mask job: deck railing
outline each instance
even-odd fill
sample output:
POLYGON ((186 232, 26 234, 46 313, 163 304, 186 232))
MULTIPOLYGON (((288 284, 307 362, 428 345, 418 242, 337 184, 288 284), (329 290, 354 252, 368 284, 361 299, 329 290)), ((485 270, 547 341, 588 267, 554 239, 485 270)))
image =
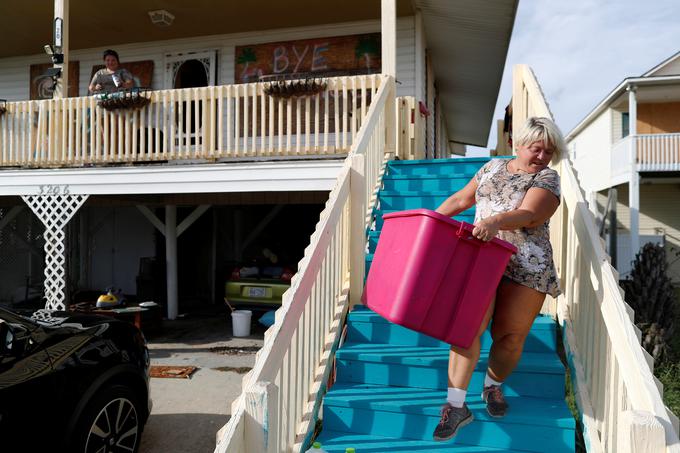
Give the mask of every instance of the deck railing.
POLYGON ((325 78, 326 89, 309 95, 284 98, 267 95, 268 82, 156 91, 148 92, 149 104, 137 110, 107 110, 97 105, 99 100, 95 96, 35 101, 7 102, 7 110, 0 118, 0 166, 54 167, 127 162, 138 162, 192 159, 209 159, 336 154, 346 154, 354 141, 381 81, 380 75, 325 78))
MULTIPOLYGON (((555 260, 564 293, 557 300, 556 314, 563 328, 563 340, 572 372, 572 380, 584 430, 585 441, 589 452, 680 452, 677 430, 677 418, 663 405, 662 394, 652 373, 653 361, 640 345, 640 331, 632 322, 633 312, 623 299, 623 292, 618 284, 618 274, 610 264, 597 230, 592 214, 589 210, 570 162, 565 158, 555 167, 560 172, 563 193, 560 207, 551 220, 551 239, 555 254, 555 260)), ((519 65, 513 71, 513 121, 517 120, 521 123, 529 114, 553 117, 532 71, 527 66, 519 65)))
POLYGON ((638 171, 680 171, 680 133, 670 133, 666 134, 640 134, 623 138, 613 145, 611 155, 612 177, 630 173, 634 169, 638 171))
POLYGON ((636 142, 638 171, 680 171, 680 133, 670 133, 668 134, 639 134, 634 137, 636 142))
POLYGON ((358 301, 363 281, 363 260, 366 241, 365 230, 386 160, 394 154, 396 132, 395 115, 394 78, 383 76, 370 108, 331 193, 290 288, 284 295, 282 307, 277 311, 275 324, 267 330, 263 348, 258 352, 254 368, 243 378, 243 393, 233 402, 231 419, 218 434, 216 453, 299 452, 312 435, 320 404, 332 366, 331 360, 340 338, 342 322, 353 299, 358 301))

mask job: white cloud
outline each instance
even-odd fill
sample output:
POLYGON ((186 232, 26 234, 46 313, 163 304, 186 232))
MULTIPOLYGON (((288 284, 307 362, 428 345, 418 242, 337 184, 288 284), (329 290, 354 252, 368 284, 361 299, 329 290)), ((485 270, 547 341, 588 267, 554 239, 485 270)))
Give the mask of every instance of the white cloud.
MULTIPOLYGON (((649 0, 644 2, 637 0, 574 0, 568 1, 520 0, 505 70, 494 117, 503 118, 503 110, 511 98, 511 74, 513 64, 524 63, 531 66, 544 92, 559 126, 566 134, 597 105, 600 101, 626 77, 640 75, 680 50, 680 3, 676 0, 649 0)), ((497 144, 495 126, 490 126, 491 133, 488 145, 492 148, 497 144)))

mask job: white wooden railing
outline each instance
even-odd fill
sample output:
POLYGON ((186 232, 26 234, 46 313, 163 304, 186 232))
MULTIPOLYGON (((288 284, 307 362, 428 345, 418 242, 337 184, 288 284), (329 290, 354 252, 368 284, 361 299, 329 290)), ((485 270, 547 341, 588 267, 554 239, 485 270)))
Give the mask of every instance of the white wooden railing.
POLYGON ((327 86, 323 92, 303 97, 275 98, 264 93, 267 83, 255 83, 148 92, 150 103, 141 109, 108 111, 97 105, 97 100, 94 96, 51 100, 10 102, 5 113, 0 116, 0 166, 56 167, 125 162, 137 162, 191 159, 209 159, 336 154, 346 154, 354 141, 381 81, 380 75, 323 79, 327 86))
POLYGON ((396 135, 395 112, 395 86, 393 78, 382 75, 379 88, 328 200, 290 288, 284 295, 282 307, 277 311, 275 324, 267 330, 263 347, 258 353, 254 367, 243 379, 243 393, 233 402, 231 418, 218 434, 216 453, 299 452, 312 435, 320 404, 332 366, 331 362, 339 341, 342 323, 352 300, 358 301, 363 281, 364 269, 365 230, 377 193, 386 160, 394 156, 396 135))
MULTIPOLYGON (((650 453, 680 451, 677 429, 677 418, 664 407, 661 392, 652 373, 653 361, 640 345, 640 332, 633 323, 633 312, 623 299, 623 292, 618 284, 618 274, 610 264, 597 230, 593 217, 584 198, 570 162, 565 158, 556 167, 561 176, 563 194, 560 207, 551 221, 551 239, 555 254, 555 259, 564 294, 559 297, 555 309, 557 317, 563 328, 563 339, 571 369, 577 403, 581 413, 585 440, 589 451, 597 452, 650 453)), ((520 124, 529 115, 553 117, 533 73, 527 65, 517 65, 513 73, 513 120, 520 124)))
POLYGON ((631 171, 680 171, 680 133, 670 133, 668 134, 641 134, 625 137, 614 144, 612 148, 611 159, 612 177, 630 174, 631 171))
POLYGON ((636 142, 638 167, 639 171, 680 171, 680 133, 671 133, 667 134, 639 134, 634 137, 636 142))

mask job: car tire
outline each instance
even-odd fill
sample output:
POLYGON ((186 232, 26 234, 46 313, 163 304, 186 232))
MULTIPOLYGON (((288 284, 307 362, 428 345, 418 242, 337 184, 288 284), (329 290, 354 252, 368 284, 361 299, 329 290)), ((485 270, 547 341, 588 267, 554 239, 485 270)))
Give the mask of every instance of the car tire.
POLYGON ((131 388, 121 385, 112 385, 99 390, 85 408, 77 423, 73 438, 73 443, 68 450, 77 453, 92 453, 102 451, 109 453, 126 452, 124 453, 137 452, 140 444, 143 427, 142 405, 139 397, 131 388))

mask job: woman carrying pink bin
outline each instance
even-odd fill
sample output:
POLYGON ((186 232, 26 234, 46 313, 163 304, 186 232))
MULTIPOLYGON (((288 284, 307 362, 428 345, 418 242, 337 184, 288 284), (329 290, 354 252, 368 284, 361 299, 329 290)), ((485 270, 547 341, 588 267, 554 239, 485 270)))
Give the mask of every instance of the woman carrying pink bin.
POLYGON ((514 370, 520 358, 526 337, 543 304, 546 294, 556 297, 560 292, 549 237, 549 220, 560 204, 560 186, 559 175, 547 166, 552 162, 558 161, 566 149, 562 134, 550 119, 533 117, 528 119, 524 126, 514 137, 518 152, 514 159, 493 159, 483 166, 464 188, 450 196, 436 211, 451 218, 476 204, 475 226, 472 235, 485 242, 497 237, 517 246, 518 251, 510 260, 475 340, 467 350, 452 344, 449 357, 447 402, 442 408, 440 421, 433 433, 434 440, 446 440, 452 438, 462 426, 472 422, 473 417, 465 402, 468 385, 480 356, 480 338, 491 319, 491 335, 493 340, 482 395, 490 416, 503 417, 508 409, 502 390, 502 384, 514 370))

